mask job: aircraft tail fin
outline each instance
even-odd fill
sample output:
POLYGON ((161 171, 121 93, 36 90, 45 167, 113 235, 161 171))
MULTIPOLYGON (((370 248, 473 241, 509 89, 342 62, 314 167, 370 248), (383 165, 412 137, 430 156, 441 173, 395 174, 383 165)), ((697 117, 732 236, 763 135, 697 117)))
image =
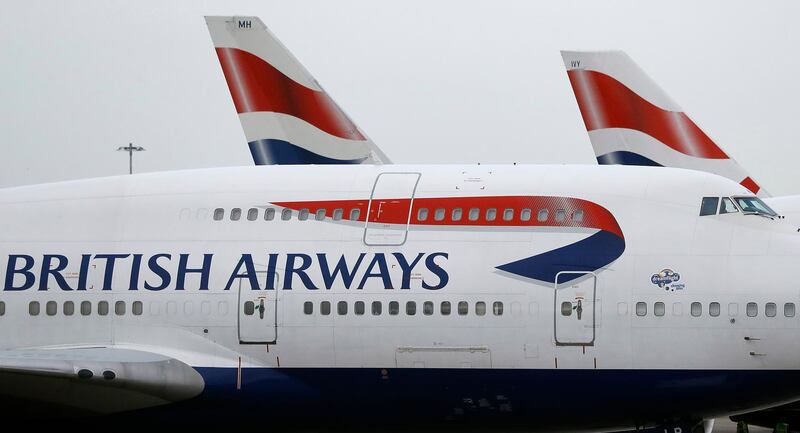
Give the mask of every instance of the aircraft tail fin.
POLYGON ((562 55, 577 102, 599 164, 641 165, 685 168, 714 173, 734 180, 760 196, 769 196, 736 161, 731 158, 687 116, 674 100, 655 83, 627 54, 621 51, 562 51, 562 55))
POLYGON ((329 164, 390 163, 388 159, 339 107, 302 65, 270 31, 258 17, 210 16, 205 19, 254 161, 256 165, 277 164, 329 164))

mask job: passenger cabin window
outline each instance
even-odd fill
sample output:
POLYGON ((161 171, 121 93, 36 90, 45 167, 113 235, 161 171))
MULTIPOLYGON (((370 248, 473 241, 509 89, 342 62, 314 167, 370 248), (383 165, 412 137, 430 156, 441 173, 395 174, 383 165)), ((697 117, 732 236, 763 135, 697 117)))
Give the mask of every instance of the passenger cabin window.
POLYGON ((320 304, 320 311, 321 315, 330 315, 331 311, 331 305, 329 301, 322 301, 320 304))
POLYGON ((441 208, 437 208, 434 212, 434 220, 436 221, 440 221, 444 220, 446 214, 445 209, 441 208))
POLYGON ((497 301, 493 303, 493 313, 495 316, 499 316, 503 315, 503 303, 498 301, 497 301))
POLYGON ((364 315, 365 311, 365 305, 363 301, 356 301, 354 305, 354 311, 356 315, 364 315))
POLYGON ((46 309, 46 313, 48 316, 52 316, 56 315, 57 311, 57 303, 54 301, 47 301, 45 309, 46 309))
POLYGON ((267 208, 265 211, 264 216, 264 220, 266 221, 270 221, 274 220, 275 216, 275 209, 273 208, 267 208))
POLYGON ((451 216, 451 220, 454 221, 461 221, 463 212, 461 208, 456 208, 452 210, 451 216))
POLYGON ((337 314, 340 315, 346 315, 348 310, 348 305, 346 301, 339 301, 337 304, 337 314))
POLYGON ((555 220, 558 222, 562 222, 566 220, 566 211, 563 209, 557 209, 555 215, 555 220))
POLYGON ((373 301, 371 307, 371 309, 372 315, 377 316, 382 314, 382 303, 379 301, 373 301))
POLYGON ((315 220, 318 221, 322 221, 325 219, 326 215, 326 209, 318 209, 315 213, 315 220))
POLYGON ((572 303, 569 301, 563 301, 560 308, 562 316, 571 316, 573 310, 572 303))
POLYGON ((523 221, 529 221, 531 218, 532 212, 530 208, 523 208, 520 214, 520 220, 523 221))
POLYGON ((738 210, 731 199, 727 197, 723 197, 720 206, 719 214, 723 214, 735 213, 739 211, 738 210))
POLYGON ((470 221, 474 221, 478 220, 480 214, 480 210, 477 208, 470 208, 469 211, 468 218, 470 221))
POLYGON ((107 301, 100 301, 99 303, 98 301, 98 306, 97 310, 99 315, 104 316, 108 315, 109 311, 109 305, 107 301))
POLYGON ((795 304, 793 303, 786 303, 784 306, 784 316, 787 317, 794 317, 795 315, 795 304))
POLYGON ((700 216, 716 215, 718 207, 719 201, 719 197, 704 197, 701 203, 700 216))
POLYGON ((298 214, 298 220, 304 221, 309 219, 309 209, 305 208, 300 210, 298 214))
POLYGON ((480 316, 484 316, 486 312, 486 306, 485 302, 480 301, 475 303, 475 311, 476 315, 480 316))
POLYGON ((389 304, 389 314, 392 315, 398 315, 399 313, 399 302, 395 301, 390 301, 389 304))
POLYGON ((465 301, 460 301, 458 304, 458 314, 461 315, 467 315, 468 313, 468 303, 465 301))
POLYGON ((230 219, 233 221, 237 221, 241 218, 242 212, 241 208, 233 208, 231 211, 230 215, 230 219))
POLYGON ((434 311, 433 302, 429 301, 425 301, 423 304, 423 314, 426 315, 432 315, 434 311))
POLYGON ((406 304, 406 314, 410 316, 415 315, 416 313, 416 302, 412 301, 408 301, 406 304))
POLYGON ((775 303, 770 302, 765 305, 765 315, 768 317, 775 317, 777 314, 777 307, 775 303))
POLYGON ((711 302, 709 305, 709 312, 710 316, 715 317, 719 316, 720 314, 721 308, 719 303, 717 302, 711 302))
POLYGON ((690 306, 690 312, 691 316, 696 317, 697 317, 701 316, 702 312, 702 304, 698 302, 692 302, 690 306))
POLYGON ((219 221, 223 219, 224 215, 224 209, 220 208, 216 208, 214 211, 213 215, 213 219, 216 221, 219 221))
POLYGON ((4 316, 5 314, 5 310, 6 308, 5 303, 4 301, 0 301, 0 316, 4 316))
POLYGON ((354 221, 358 221, 360 216, 360 209, 356 208, 350 210, 349 220, 354 221))
POLYGON ((576 222, 582 222, 584 219, 584 211, 582 210, 577 210, 572 212, 572 220, 576 222))
POLYGON ((86 316, 91 314, 92 309, 92 305, 90 301, 83 301, 82 303, 81 301, 80 309, 81 315, 86 316))
POLYGON ((29 314, 32 316, 38 316, 40 313, 40 306, 39 302, 35 301, 33 301, 29 303, 29 314))
POLYGON ((654 305, 654 315, 660 317, 665 315, 665 304, 662 302, 656 302, 654 305))
POLYGON ((134 301, 132 305, 132 313, 137 316, 142 315, 143 311, 143 303, 140 301, 134 301))
POLYGON ((62 310, 65 316, 72 316, 74 313, 74 302, 70 301, 65 301, 67 302, 64 302, 62 310))
POLYGON ((537 214, 537 221, 542 222, 547 221, 549 215, 549 211, 546 209, 540 209, 537 214))
POLYGON ((292 210, 287 208, 286 208, 281 211, 281 220, 286 221, 290 220, 292 215, 292 210))
POLYGON ((637 316, 645 316, 647 313, 647 304, 644 302, 637 302, 635 308, 637 316))
POLYGON ((748 317, 753 317, 757 316, 758 312, 758 307, 756 303, 752 302, 746 304, 746 313, 748 317))
POLYGON ((508 208, 506 208, 503 212, 503 220, 505 221, 509 221, 513 220, 514 216, 514 209, 508 208))
POLYGON ((442 301, 440 305, 440 314, 444 316, 450 315, 451 313, 451 303, 448 301, 442 301))
POLYGON ((343 209, 341 208, 335 208, 333 212, 333 220, 338 221, 342 219, 343 217, 343 209))
POLYGON ((418 211, 417 216, 417 220, 420 221, 426 221, 428 216, 428 209, 426 208, 420 208, 418 211))
POLYGON ((257 220, 258 216, 258 212, 259 212, 257 208, 250 208, 248 211, 247 216, 247 220, 249 221, 253 221, 257 220))
POLYGON ((126 312, 126 306, 124 301, 117 301, 115 304, 115 314, 118 316, 124 315, 126 312))
POLYGON ((305 303, 304 301, 303 310, 304 314, 309 315, 313 314, 313 302, 307 301, 305 303))
POLYGON ((496 208, 488 208, 486 212, 486 220, 489 221, 494 221, 496 218, 497 212, 496 208))

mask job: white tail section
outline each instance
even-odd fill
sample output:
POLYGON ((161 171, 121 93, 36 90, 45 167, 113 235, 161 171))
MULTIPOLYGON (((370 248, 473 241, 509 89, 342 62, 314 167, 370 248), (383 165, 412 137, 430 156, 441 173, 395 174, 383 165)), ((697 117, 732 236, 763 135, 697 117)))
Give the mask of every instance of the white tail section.
POLYGON ((602 51, 594 52, 562 51, 562 58, 599 164, 616 164, 677 167, 709 172, 734 180, 760 196, 769 196, 736 161, 731 158, 685 114, 678 104, 651 79, 628 55, 621 51, 602 51))
POLYGON ((257 165, 274 164, 360 164, 389 163, 388 159, 366 135, 358 128, 300 63, 267 28, 258 17, 205 17, 226 80, 249 145, 254 161, 257 165))

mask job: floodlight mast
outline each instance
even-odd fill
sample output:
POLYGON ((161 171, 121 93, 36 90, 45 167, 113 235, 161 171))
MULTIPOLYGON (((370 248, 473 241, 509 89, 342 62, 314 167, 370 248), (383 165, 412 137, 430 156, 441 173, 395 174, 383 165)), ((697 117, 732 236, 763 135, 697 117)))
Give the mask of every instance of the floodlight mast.
POLYGON ((125 151, 129 153, 129 174, 133 173, 132 165, 132 161, 133 153, 136 152, 145 151, 146 149, 140 146, 135 146, 131 143, 127 146, 119 147, 116 151, 125 151))

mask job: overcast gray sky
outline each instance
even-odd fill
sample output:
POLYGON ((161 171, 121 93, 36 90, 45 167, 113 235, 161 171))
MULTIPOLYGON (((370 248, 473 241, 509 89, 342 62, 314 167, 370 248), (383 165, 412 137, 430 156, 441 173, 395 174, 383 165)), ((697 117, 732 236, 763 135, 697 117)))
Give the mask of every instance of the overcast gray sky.
POLYGON ((137 172, 253 164, 203 19, 204 15, 259 15, 362 129, 397 163, 594 163, 594 156, 559 54, 559 49, 622 49, 628 52, 722 148, 741 163, 762 186, 776 195, 800 193, 795 166, 800 159, 800 104, 800 56, 796 55, 800 39, 799 2, 705 1, 380 1, 69 1, 4 1, 0 21, 0 141, 4 150, 0 186, 7 186, 127 173, 127 157, 114 149, 131 141, 148 149, 134 159, 137 172))

